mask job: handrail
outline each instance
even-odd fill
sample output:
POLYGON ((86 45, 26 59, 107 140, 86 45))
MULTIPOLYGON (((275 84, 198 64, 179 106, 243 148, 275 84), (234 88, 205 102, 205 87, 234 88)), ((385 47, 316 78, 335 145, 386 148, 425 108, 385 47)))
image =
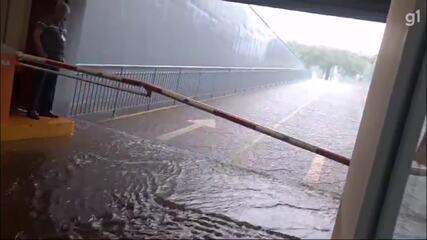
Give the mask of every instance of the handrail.
MULTIPOLYGON (((135 86, 142 86, 147 92, 139 92, 132 89, 126 89, 107 85, 100 83, 93 83, 95 84, 115 89, 149 97, 150 97, 152 92, 155 92, 183 103, 215 115, 243 126, 272 137, 287 143, 314 153, 325 157, 342 164, 348 166, 350 165, 350 159, 327 150, 291 137, 267 127, 265 127, 237 116, 203 103, 187 97, 178 93, 171 91, 149 83, 140 82, 130 78, 117 76, 102 72, 83 68, 51 60, 25 54, 19 52, 18 57, 21 61, 24 60, 34 64, 34 63, 41 64, 45 66, 51 66, 75 72, 79 72, 119 82, 135 86)), ((87 82, 92 82, 90 81, 79 77, 61 72, 51 70, 44 67, 36 66, 20 62, 21 66, 27 67, 53 73, 74 79, 87 82)), ((410 174, 414 176, 426 176, 426 168, 412 168, 410 174)))
POLYGON ((121 67, 128 68, 166 68, 166 69, 170 68, 191 69, 213 69, 234 70, 306 70, 303 68, 297 68, 275 67, 235 67, 213 66, 191 66, 169 65, 143 65, 121 64, 92 64, 78 63, 77 66, 86 67, 106 67, 117 68, 121 67))
POLYGON ((268 127, 263 126, 259 124, 207 104, 176 92, 151 83, 134 79, 133 78, 123 77, 101 71, 64 63, 53 60, 30 55, 18 52, 18 60, 28 62, 35 64, 41 64, 75 72, 85 73, 96 77, 100 77, 132 86, 144 88, 147 93, 146 96, 151 96, 151 93, 156 93, 206 112, 250 129, 256 131, 292 145, 327 158, 347 166, 350 166, 350 159, 346 157, 309 143, 292 137, 268 127))

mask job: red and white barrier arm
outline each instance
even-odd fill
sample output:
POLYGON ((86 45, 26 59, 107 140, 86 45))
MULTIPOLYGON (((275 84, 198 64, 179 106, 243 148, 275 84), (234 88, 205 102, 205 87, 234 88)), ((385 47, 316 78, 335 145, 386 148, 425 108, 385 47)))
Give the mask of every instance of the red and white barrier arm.
POLYGON ((74 79, 96 85, 101 86, 108 88, 130 93, 137 95, 148 96, 147 93, 139 91, 135 91, 131 89, 126 89, 109 85, 97 82, 73 75, 66 73, 57 71, 39 66, 36 66, 20 62, 17 65, 32 69, 46 72, 55 74, 69 78, 74 79))
POLYGON ((108 79, 125 83, 130 85, 143 87, 147 92, 149 97, 153 91, 154 92, 199 109, 248 128, 280 140, 292 145, 306 150, 325 157, 332 160, 345 165, 350 165, 350 159, 322 148, 313 145, 286 135, 270 128, 265 127, 253 122, 216 108, 204 103, 185 96, 170 90, 165 89, 159 86, 129 78, 123 77, 94 70, 65 63, 18 52, 17 55, 19 60, 29 62, 51 66, 62 69, 83 73, 108 79))

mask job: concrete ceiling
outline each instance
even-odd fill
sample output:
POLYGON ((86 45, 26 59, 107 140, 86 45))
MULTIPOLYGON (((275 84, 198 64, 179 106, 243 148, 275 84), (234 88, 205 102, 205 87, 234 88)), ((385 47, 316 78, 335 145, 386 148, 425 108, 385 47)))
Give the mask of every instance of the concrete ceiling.
POLYGON ((306 12, 343 17, 353 18, 372 21, 385 22, 389 8, 391 0, 225 0, 227 1, 258 5, 273 7, 306 12))

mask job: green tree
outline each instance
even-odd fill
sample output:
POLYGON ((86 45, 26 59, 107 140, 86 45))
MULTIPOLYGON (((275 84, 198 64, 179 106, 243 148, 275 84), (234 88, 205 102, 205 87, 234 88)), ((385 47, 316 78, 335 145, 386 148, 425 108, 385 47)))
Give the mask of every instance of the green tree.
POLYGON ((358 75, 363 75, 366 71, 369 66, 374 64, 375 57, 362 56, 352 52, 344 50, 321 46, 310 46, 301 44, 294 42, 289 42, 288 45, 299 58, 304 62, 307 67, 312 67, 316 66, 320 68, 323 73, 324 78, 327 80, 331 77, 331 72, 334 66, 338 67, 338 71, 342 74, 350 77, 354 77, 358 75))

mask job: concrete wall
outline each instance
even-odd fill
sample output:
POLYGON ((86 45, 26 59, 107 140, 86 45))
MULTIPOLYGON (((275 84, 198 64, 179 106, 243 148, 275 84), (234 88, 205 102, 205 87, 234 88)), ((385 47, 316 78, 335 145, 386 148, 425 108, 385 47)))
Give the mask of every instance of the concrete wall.
POLYGON ((87 4, 78 57, 79 63, 145 64, 176 65, 240 66, 289 67, 302 67, 301 63, 259 18, 247 5, 215 0, 89 0, 87 4))
MULTIPOLYGON (((303 65, 286 46, 263 22, 251 9, 248 5, 216 0, 70 0, 71 14, 67 23, 68 37, 66 59, 68 63, 93 64, 121 64, 154 65, 213 66, 236 67, 279 67, 303 69, 303 65)), ((54 109, 58 114, 67 114, 73 97, 75 81, 67 79, 60 78, 57 87, 54 109)), ((233 81, 244 81, 236 77, 233 81)))

